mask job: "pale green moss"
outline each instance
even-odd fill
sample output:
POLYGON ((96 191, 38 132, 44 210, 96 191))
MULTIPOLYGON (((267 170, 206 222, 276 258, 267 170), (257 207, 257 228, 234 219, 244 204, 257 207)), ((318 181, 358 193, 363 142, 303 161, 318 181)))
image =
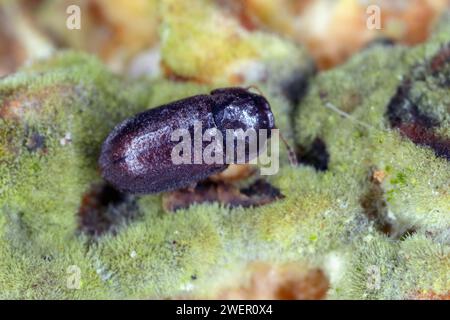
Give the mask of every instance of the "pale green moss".
POLYGON ((8 150, 10 156, 2 159, 0 172, 8 172, 0 177, 0 208, 5 224, 5 232, 2 236, 2 256, 11 258, 2 259, 2 277, 0 286, 5 297, 22 298, 104 297, 109 296, 93 267, 84 240, 76 236, 78 221, 77 213, 83 195, 95 181, 99 181, 96 162, 101 142, 116 123, 127 115, 146 108, 146 86, 136 85, 132 88, 113 76, 96 60, 84 55, 67 53, 28 68, 22 72, 2 80, 0 91, 3 111, 10 107, 12 111, 0 122, 0 131, 7 136, 2 142, 2 150, 8 150), (65 283, 67 277, 66 270, 70 265, 78 265, 82 270, 82 290, 67 290, 65 283), (25 146, 33 132, 44 137, 44 144, 31 151, 25 146), (61 142, 67 136, 67 141, 61 142))
POLYGON ((213 297, 215 291, 228 275, 250 262, 259 260, 275 263, 294 261, 320 266, 329 252, 349 245, 355 241, 360 241, 367 236, 369 223, 362 217, 353 200, 341 191, 342 184, 326 174, 318 175, 312 169, 306 168, 297 169, 284 168, 272 181, 288 198, 256 209, 246 209, 238 208, 231 210, 215 205, 197 205, 172 215, 159 215, 154 212, 154 203, 151 199, 149 205, 144 204, 150 197, 141 198, 140 205, 145 214, 144 220, 132 224, 116 236, 103 237, 99 243, 99 259, 115 285, 122 290, 125 296, 145 297, 152 296, 170 296, 190 293, 213 297))
MULTIPOLYGON (((398 228, 406 230, 411 227, 426 230, 447 230, 450 225, 450 197, 448 191, 450 176, 449 163, 445 159, 436 157, 430 148, 417 145, 390 128, 386 115, 387 106, 401 82, 417 64, 424 63, 425 58, 415 59, 419 52, 421 56, 426 49, 421 47, 411 50, 402 47, 388 48, 378 47, 355 57, 344 66, 318 76, 308 95, 298 108, 296 122, 297 136, 299 144, 308 145, 317 137, 322 138, 326 143, 330 156, 329 170, 346 176, 362 186, 355 196, 363 197, 370 185, 370 175, 373 169, 384 172, 385 176, 382 186, 384 193, 383 197, 387 201, 389 214, 398 224, 398 228), (335 110, 349 114, 344 116, 335 110)), ((443 105, 448 97, 447 91, 434 91, 422 86, 421 97, 435 96, 434 100, 440 99, 441 103, 422 103, 422 107, 427 106, 431 109, 430 113, 440 114, 442 128, 448 128, 448 110, 444 110, 443 105)), ((432 58, 437 52, 428 52, 427 56, 432 58)), ((412 90, 421 90, 418 86, 412 90)))
POLYGON ((374 237, 370 239, 363 245, 355 244, 354 253, 348 263, 344 278, 336 285, 337 297, 342 298, 357 299, 361 298, 370 299, 409 299, 428 298, 432 296, 447 295, 450 284, 450 252, 448 246, 435 242, 425 236, 414 235, 400 242, 393 242, 383 237, 374 237))
POLYGON ((1 130, 14 130, 17 139, 3 147, 18 153, 13 161, 4 163, 10 171, 8 175, 0 179, 3 193, 0 204, 12 212, 21 212, 23 223, 36 230, 49 232, 32 232, 35 237, 52 237, 51 245, 57 246, 63 244, 66 236, 72 236, 76 223, 76 213, 80 203, 81 195, 87 191, 87 186, 99 179, 96 170, 97 157, 101 143, 112 127, 128 113, 146 108, 145 88, 139 91, 132 88, 121 90, 124 86, 95 60, 84 55, 70 54, 59 56, 49 62, 39 64, 28 70, 3 80, 0 94, 6 103, 3 108, 14 108, 12 101, 16 101, 17 108, 22 110, 18 120, 12 116, 2 122, 1 130), (29 151, 24 145, 26 140, 34 132, 44 137, 44 145, 33 151, 29 151), (61 141, 68 134, 71 140, 63 145, 61 141), (43 74, 42 70, 53 70, 43 74))

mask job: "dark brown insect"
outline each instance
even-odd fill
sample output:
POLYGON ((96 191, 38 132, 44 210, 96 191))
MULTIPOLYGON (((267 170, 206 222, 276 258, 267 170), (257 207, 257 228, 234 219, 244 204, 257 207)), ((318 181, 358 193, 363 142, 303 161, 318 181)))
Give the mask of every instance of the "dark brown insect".
MULTIPOLYGON (((253 129, 257 131, 261 129, 267 129, 267 138, 270 138, 271 129, 275 128, 274 118, 268 102, 263 96, 242 88, 225 88, 212 91, 210 95, 198 95, 174 102, 146 111, 126 120, 117 126, 110 134, 103 145, 99 162, 103 177, 115 187, 122 191, 132 193, 153 193, 187 187, 227 168, 228 163, 218 164, 195 163, 174 165, 172 158, 172 151, 178 142, 172 141, 171 136, 176 129, 186 129, 194 135, 195 123, 201 122, 203 134, 208 129, 217 128, 225 138, 227 129, 253 129)), ((246 147, 246 162, 257 156, 249 154, 246 147)), ((202 152, 206 147, 209 142, 202 142, 202 152)), ((257 155, 262 150, 257 149, 257 155)))

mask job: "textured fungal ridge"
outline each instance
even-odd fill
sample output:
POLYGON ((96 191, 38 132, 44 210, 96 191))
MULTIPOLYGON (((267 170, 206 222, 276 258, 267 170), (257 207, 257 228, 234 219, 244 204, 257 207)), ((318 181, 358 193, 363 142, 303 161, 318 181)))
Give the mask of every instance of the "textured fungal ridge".
POLYGON ((450 110, 450 100, 446 94, 450 87, 450 43, 446 43, 428 60, 414 67, 400 85, 396 93, 391 100, 387 109, 387 116, 392 127, 398 129, 402 134, 413 142, 419 145, 428 147, 435 151, 436 156, 444 158, 450 161, 450 137, 445 132, 442 134, 436 129, 448 127, 450 110))
POLYGON ((208 298, 328 298, 399 299, 448 298, 450 289, 450 225, 449 160, 435 149, 434 138, 449 139, 448 54, 450 19, 444 19, 429 42, 413 48, 376 46, 355 56, 345 65, 312 78, 310 62, 303 50, 276 36, 237 30, 235 24, 224 24, 225 35, 210 42, 201 35, 204 30, 213 30, 218 18, 209 6, 193 8, 197 13, 187 18, 182 2, 172 2, 164 16, 162 60, 174 74, 214 85, 200 85, 196 82, 161 79, 132 81, 119 78, 106 70, 95 58, 66 51, 0 80, 0 275, 0 298, 7 298, 208 298), (253 80, 269 101, 278 127, 299 150, 300 166, 290 167, 286 151, 281 150, 279 174, 263 178, 254 176, 234 187, 215 185, 212 189, 202 188, 212 201, 189 201, 202 195, 180 192, 179 202, 171 202, 177 212, 166 212, 167 194, 144 196, 126 195, 103 183, 97 165, 101 144, 116 124, 137 113, 181 98, 210 92, 217 84, 229 81, 234 61, 251 58, 265 65, 264 76, 253 80), (286 94, 286 81, 299 81, 303 96, 286 94), (179 40, 185 38, 185 33, 196 34, 194 46, 179 40), (233 55, 221 50, 229 46, 230 39, 238 42, 233 55), (201 53, 217 51, 222 53, 217 60, 208 59, 201 53), (231 197, 250 204, 234 206, 225 200, 231 197), (412 125, 422 128, 412 135, 403 127, 412 125))

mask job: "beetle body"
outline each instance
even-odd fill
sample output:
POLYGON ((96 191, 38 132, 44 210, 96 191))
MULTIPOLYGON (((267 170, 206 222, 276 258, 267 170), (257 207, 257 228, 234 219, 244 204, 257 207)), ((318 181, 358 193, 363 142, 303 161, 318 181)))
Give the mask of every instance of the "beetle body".
MULTIPOLYGON (((145 194, 171 190, 187 187, 227 168, 228 163, 217 163, 209 164, 203 163, 173 164, 172 151, 178 142, 174 141, 171 136, 175 130, 185 129, 194 134, 195 123, 202 123, 202 134, 208 129, 216 128, 225 135, 226 129, 267 129, 269 134, 271 129, 275 128, 274 119, 268 101, 262 96, 240 88, 226 88, 212 91, 210 95, 198 95, 181 100, 146 111, 124 121, 113 130, 104 142, 99 161, 103 177, 115 187, 124 192, 145 194)), ((202 142, 201 146, 202 150, 210 143, 202 142)), ((251 160, 250 156, 245 160, 251 160)))

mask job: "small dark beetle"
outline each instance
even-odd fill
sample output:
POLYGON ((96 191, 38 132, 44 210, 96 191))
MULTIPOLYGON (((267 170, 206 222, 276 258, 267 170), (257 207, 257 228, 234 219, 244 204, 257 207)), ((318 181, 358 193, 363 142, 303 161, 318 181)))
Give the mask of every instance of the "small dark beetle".
MULTIPOLYGON (((208 129, 215 128, 222 132, 225 138, 225 129, 253 129, 257 131, 261 129, 267 129, 267 138, 270 138, 271 129, 275 128, 274 118, 268 102, 263 96, 242 88, 225 88, 212 91, 210 95, 197 95, 146 111, 126 120, 117 126, 110 134, 103 145, 99 162, 103 177, 115 187, 122 191, 132 193, 153 193, 187 187, 227 168, 229 164, 174 164, 170 155, 177 142, 172 141, 171 134, 178 129, 186 129, 194 133, 194 123, 202 123, 203 132, 208 129)), ((205 148, 207 144, 203 142, 201 147, 205 148)), ((247 155, 246 160, 253 158, 247 155)))

